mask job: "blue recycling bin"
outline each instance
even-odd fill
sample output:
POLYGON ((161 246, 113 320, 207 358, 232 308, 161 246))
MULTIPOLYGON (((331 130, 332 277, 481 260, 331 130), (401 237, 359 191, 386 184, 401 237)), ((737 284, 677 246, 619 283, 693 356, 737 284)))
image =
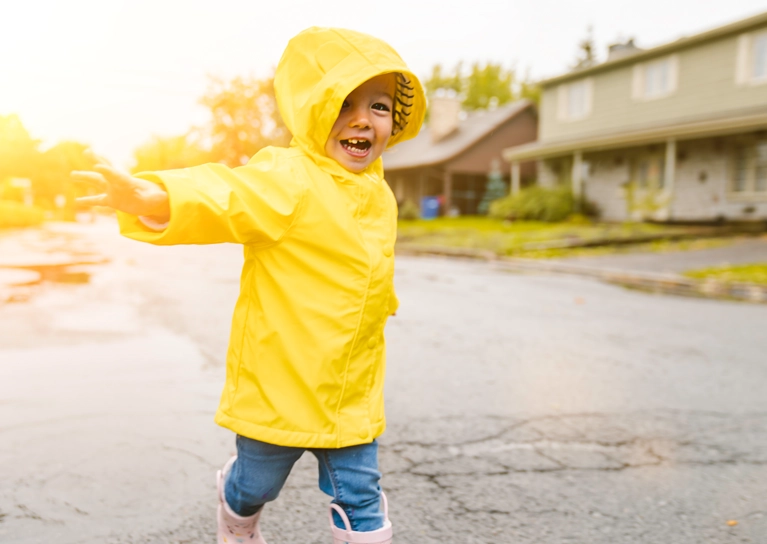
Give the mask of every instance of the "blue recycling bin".
POLYGON ((421 218, 428 220, 437 218, 439 214, 439 198, 435 196, 426 196, 421 198, 421 205, 420 209, 421 213, 421 218))

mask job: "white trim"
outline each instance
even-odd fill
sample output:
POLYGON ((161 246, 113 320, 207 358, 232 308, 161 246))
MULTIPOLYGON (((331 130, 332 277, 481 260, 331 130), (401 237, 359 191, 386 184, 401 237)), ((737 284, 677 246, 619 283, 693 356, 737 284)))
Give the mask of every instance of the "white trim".
POLYGON ((567 108, 568 103, 567 100, 568 84, 562 84, 557 87, 557 119, 560 121, 568 121, 567 108))
POLYGON ((678 54, 674 54, 669 57, 670 68, 669 79, 669 94, 676 93, 678 89, 679 77, 679 70, 680 62, 678 54))
POLYGON ((557 117, 560 122, 569 122, 582 120, 588 118, 592 114, 594 99, 594 83, 593 78, 588 77, 558 86, 557 91, 557 117), (572 91, 576 86, 583 86, 583 110, 581 114, 577 115, 572 115, 570 108, 571 106, 570 99, 572 91))
POLYGON ((751 35, 747 33, 738 36, 737 43, 737 49, 735 66, 736 70, 735 75, 735 81, 737 85, 744 85, 748 84, 750 79, 749 77, 750 53, 751 35))
POLYGON ((767 72, 764 76, 758 77, 754 76, 756 59, 754 53, 757 40, 762 39, 767 39, 767 31, 757 31, 759 32, 745 33, 738 36, 735 64, 736 69, 735 74, 735 83, 739 86, 751 86, 767 84, 767 72))
POLYGON ((755 76, 756 66, 756 57, 755 57, 757 41, 765 41, 765 63, 767 63, 767 31, 762 31, 752 35, 751 42, 751 46, 750 50, 752 55, 749 69, 750 67, 751 84, 760 84, 767 83, 767 66, 765 66, 765 73, 759 77, 755 76))
POLYGON ((632 99, 637 101, 642 100, 644 84, 644 63, 636 63, 632 68, 632 86, 631 95, 632 99))
POLYGON ((632 85, 631 96, 633 100, 639 102, 656 100, 668 97, 676 93, 678 89, 679 79, 679 68, 680 62, 678 54, 673 54, 643 62, 634 64, 632 71, 632 85), (647 91, 647 72, 650 67, 660 67, 665 64, 667 80, 666 85, 667 88, 648 96, 647 91))

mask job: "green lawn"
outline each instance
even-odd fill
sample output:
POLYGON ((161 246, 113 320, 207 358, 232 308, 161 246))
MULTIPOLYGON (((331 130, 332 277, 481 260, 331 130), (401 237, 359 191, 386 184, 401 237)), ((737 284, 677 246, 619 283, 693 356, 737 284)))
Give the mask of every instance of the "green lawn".
MULTIPOLYGON (((615 247, 572 248, 542 247, 541 245, 610 239, 623 240, 652 235, 672 235, 690 232, 690 227, 673 226, 639 223, 612 224, 602 223, 590 223, 586 221, 555 223, 533 222, 511 222, 480 217, 439 218, 432 220, 400 221, 398 227, 398 246, 433 246, 489 250, 501 255, 547 258, 576 254, 596 254, 616 251, 615 247)), ((658 250, 669 249, 671 242, 658 241, 644 244, 646 250, 658 250)))
POLYGON ((750 283, 767 284, 767 263, 756 263, 752 264, 715 267, 701 269, 685 272, 685 275, 692 278, 705 279, 715 279, 727 282, 741 282, 750 283))

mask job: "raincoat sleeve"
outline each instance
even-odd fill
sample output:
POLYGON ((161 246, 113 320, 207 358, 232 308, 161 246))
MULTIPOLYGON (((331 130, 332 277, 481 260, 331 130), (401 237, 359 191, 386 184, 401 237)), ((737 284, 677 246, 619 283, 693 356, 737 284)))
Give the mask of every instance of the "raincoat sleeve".
POLYGON ((389 298, 389 315, 395 315, 398 309, 400 304, 399 299, 393 286, 389 298))
POLYGON ((135 216, 118 212, 121 233, 130 238, 159 245, 187 244, 238 243, 260 246, 267 246, 278 242, 296 221, 304 191, 296 176, 268 150, 253 157, 247 165, 232 169, 220 164, 208 164, 190 168, 137 174, 141 178, 160 184, 168 191, 171 214, 167 228, 158 232, 135 216))

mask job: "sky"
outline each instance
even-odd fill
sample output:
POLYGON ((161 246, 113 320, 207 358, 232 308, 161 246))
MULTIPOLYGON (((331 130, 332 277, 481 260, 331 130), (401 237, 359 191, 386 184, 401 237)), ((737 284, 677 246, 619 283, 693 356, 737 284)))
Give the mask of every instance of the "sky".
POLYGON ((172 137, 206 121, 206 110, 198 104, 212 76, 228 79, 240 75, 270 76, 289 38, 309 26, 335 26, 359 30, 386 40, 397 50, 415 73, 425 78, 437 62, 449 68, 460 62, 498 62, 536 80, 565 72, 576 55, 577 46, 591 26, 599 57, 604 59, 608 44, 634 37, 638 46, 648 48, 766 11, 767 0, 643 0, 639 2, 596 0, 554 0, 518 1, 388 0, 384 2, 321 0, 0 0, 0 115, 18 114, 32 136, 42 140, 44 148, 66 139, 91 144, 97 152, 128 168, 134 149, 155 135, 172 137))

